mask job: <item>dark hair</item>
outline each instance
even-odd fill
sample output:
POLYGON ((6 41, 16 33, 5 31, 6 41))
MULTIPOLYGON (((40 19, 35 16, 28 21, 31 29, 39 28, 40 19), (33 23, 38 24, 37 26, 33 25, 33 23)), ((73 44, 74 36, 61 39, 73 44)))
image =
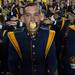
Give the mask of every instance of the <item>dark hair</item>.
POLYGON ((3 23, 4 21, 4 16, 2 15, 0 15, 0 22, 3 23))
POLYGON ((25 8, 29 6, 34 6, 38 4, 36 3, 27 3, 24 8, 25 8))
POLYGON ((24 8, 23 10, 25 14, 25 8, 30 6, 37 6, 37 7, 40 13, 42 11, 41 7, 42 8, 39 4, 40 3, 32 3, 31 2, 27 3, 23 8, 24 8))

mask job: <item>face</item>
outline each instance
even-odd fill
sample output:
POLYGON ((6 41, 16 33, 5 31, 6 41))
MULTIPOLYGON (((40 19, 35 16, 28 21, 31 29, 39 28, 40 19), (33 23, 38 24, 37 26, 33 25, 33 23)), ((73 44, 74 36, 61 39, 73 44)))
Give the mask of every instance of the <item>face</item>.
POLYGON ((27 27, 27 29, 32 30, 30 31, 34 31, 38 28, 42 17, 40 12, 37 6, 35 5, 33 6, 29 6, 25 8, 25 10, 24 21, 27 27), (30 24, 31 22, 34 23, 36 23, 36 27, 33 29, 30 28, 30 24))

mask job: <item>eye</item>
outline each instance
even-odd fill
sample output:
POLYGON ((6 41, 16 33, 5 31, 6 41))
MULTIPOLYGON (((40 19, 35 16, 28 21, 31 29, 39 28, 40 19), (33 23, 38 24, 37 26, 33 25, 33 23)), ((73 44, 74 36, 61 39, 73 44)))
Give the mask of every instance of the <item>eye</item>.
POLYGON ((31 15, 29 14, 24 14, 28 17, 31 15))

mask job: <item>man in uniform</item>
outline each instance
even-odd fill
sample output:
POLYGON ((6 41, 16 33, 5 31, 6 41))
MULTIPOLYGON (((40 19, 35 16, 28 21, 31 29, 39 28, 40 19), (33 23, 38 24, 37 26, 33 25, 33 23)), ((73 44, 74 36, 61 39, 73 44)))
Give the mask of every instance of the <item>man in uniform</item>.
POLYGON ((63 37, 64 42, 63 47, 64 45, 61 59, 61 74, 59 75, 75 75, 75 15, 73 13, 69 12, 68 11, 69 16, 68 20, 70 21, 68 25, 66 25, 64 30, 65 30, 63 37))
POLYGON ((57 66, 56 55, 56 51, 55 47, 54 40, 55 31, 47 29, 47 28, 42 27, 42 25, 40 25, 41 20, 43 16, 42 17, 42 13, 40 9, 39 9, 37 4, 35 3, 31 3, 27 4, 24 8, 24 20, 26 21, 24 21, 26 25, 25 26, 21 31, 8 32, 7 37, 5 39, 6 43, 7 42, 6 46, 8 50, 8 68, 11 75, 55 75, 56 70, 57 66))

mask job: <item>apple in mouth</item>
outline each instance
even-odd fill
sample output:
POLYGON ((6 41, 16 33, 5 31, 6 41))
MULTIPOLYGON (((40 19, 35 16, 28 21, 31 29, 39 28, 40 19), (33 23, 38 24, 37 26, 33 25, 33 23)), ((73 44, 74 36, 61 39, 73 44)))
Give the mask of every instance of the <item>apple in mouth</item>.
POLYGON ((30 22, 30 27, 31 29, 35 29, 37 26, 35 22, 30 22))

